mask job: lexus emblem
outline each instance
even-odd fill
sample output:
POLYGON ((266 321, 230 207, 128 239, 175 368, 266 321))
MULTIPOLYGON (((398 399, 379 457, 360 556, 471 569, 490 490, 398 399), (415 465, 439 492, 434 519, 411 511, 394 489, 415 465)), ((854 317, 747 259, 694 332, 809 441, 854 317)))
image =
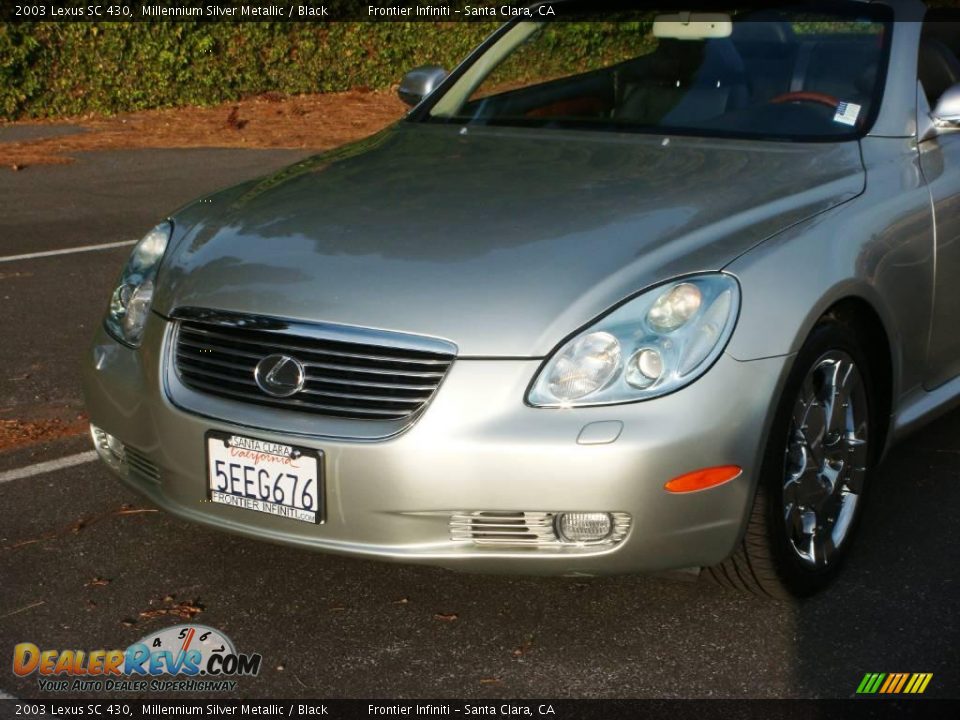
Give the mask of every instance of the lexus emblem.
POLYGON ((254 371, 254 377, 258 386, 267 394, 276 397, 288 397, 295 394, 303 388, 305 380, 305 372, 302 363, 295 358, 281 354, 275 354, 263 358, 257 365, 254 371))

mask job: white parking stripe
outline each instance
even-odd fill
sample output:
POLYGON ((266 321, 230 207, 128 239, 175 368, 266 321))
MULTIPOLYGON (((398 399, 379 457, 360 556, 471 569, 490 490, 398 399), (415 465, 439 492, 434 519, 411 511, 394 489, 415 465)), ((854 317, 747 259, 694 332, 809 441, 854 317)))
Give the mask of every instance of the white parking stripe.
POLYGON ((9 256, 4 257, 0 257, 0 263, 25 260, 48 257, 69 254, 95 251, 127 246, 135 244, 138 240, 128 240, 115 242, 46 251, 9 256))
POLYGON ((0 484, 11 481, 29 477, 87 463, 97 459, 97 451, 89 451, 57 459, 7 471, 0 473, 0 484))

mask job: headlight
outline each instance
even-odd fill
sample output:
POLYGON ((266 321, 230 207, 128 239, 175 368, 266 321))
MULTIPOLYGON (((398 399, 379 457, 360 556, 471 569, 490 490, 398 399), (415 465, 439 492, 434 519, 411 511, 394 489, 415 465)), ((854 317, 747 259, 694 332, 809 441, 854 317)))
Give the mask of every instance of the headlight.
POLYGON ((121 275, 117 286, 112 295, 105 323, 106 328, 115 339, 133 347, 139 346, 152 302, 156 272, 168 244, 173 229, 171 222, 163 222, 151 230, 135 247, 121 275))
POLYGON ((614 310, 555 350, 539 372, 528 394, 528 403, 539 408, 614 404, 649 399, 672 392, 692 382, 707 371, 724 349, 736 323, 740 300, 739 284, 731 275, 716 273, 685 278, 649 290, 614 310))

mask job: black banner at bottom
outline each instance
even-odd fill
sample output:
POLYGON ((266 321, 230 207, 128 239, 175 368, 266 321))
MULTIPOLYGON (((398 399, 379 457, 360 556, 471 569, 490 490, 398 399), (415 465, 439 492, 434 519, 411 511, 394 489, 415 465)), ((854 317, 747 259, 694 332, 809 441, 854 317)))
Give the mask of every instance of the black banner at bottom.
POLYGON ((557 720, 616 720, 623 718, 642 720, 777 720, 848 720, 890 718, 960 718, 960 700, 918 699, 909 700, 863 699, 839 700, 455 700, 262 700, 145 700, 112 702, 99 700, 0 700, 0 720, 11 718, 107 718, 111 720, 171 717, 329 718, 495 718, 557 720))

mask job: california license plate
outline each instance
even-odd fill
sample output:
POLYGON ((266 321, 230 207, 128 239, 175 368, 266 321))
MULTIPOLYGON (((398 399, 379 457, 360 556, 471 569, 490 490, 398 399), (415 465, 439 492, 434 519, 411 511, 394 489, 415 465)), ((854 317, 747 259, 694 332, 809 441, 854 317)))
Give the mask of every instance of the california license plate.
POLYGON ((286 445, 248 437, 211 431, 206 434, 208 481, 208 499, 212 502, 304 522, 319 523, 323 521, 323 451, 286 445))

